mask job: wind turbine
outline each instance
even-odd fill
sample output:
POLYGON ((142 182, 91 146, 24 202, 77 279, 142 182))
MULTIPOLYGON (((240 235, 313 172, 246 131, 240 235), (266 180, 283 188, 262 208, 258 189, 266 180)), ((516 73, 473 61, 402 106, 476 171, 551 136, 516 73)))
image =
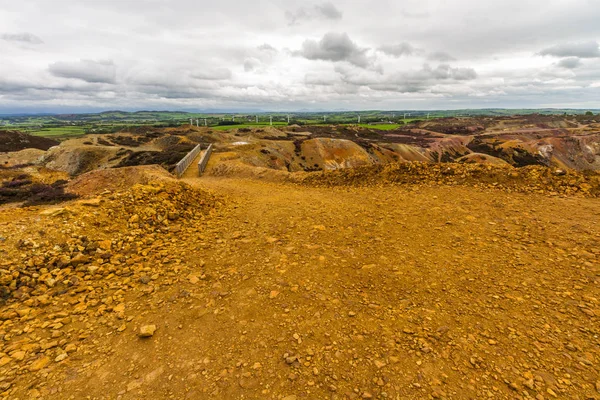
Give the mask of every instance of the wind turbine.
POLYGON ((324 114, 323 119, 324 117, 324 122, 326 122, 326 117, 324 114))
POLYGON ((359 114, 358 116, 358 123, 359 125, 361 121, 361 117, 359 114))
POLYGON ((205 117, 204 121, 204 125, 207 126, 207 120, 205 117))
POLYGON ((196 119, 196 126, 199 127, 199 119, 196 119))
POLYGON ((193 120, 194 119, 190 118, 190 125, 193 126, 193 120))
POLYGON ((290 117, 291 116, 287 115, 287 121, 288 125, 290 122, 290 117))
POLYGON ((274 117, 270 116, 270 123, 271 127, 273 124, 273 118, 274 117))
POLYGON ((256 116, 256 124, 258 124, 259 120, 259 118, 257 114, 256 116))

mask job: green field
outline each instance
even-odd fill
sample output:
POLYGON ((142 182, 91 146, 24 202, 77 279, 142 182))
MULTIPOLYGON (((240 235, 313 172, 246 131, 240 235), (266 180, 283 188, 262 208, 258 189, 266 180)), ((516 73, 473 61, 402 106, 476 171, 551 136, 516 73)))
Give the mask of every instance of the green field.
POLYGON ((386 130, 393 130, 398 128, 402 126, 403 125, 393 124, 361 124, 358 126, 369 129, 386 130))
MULTIPOLYGON (((267 127, 271 125, 268 123, 249 123, 247 124, 231 125, 213 126, 209 126, 210 129, 223 131, 244 128, 252 128, 267 127)), ((273 122, 273 126, 287 126, 287 122, 273 122)))
POLYGON ((82 126, 64 126, 62 127, 54 127, 42 128, 35 130, 26 130, 24 131, 34 136, 40 136, 54 138, 70 138, 86 134, 86 127, 82 126))

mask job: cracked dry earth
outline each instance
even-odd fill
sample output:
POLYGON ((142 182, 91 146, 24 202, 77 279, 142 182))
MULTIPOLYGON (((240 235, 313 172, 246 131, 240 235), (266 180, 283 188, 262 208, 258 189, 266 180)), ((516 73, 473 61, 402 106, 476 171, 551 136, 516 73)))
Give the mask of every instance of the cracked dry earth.
MULTIPOLYGON (((100 247, 94 255, 57 276, 55 287, 42 287, 19 300, 10 297, 0 310, 0 388, 6 398, 85 399, 478 399, 551 398, 600 399, 600 247, 600 203, 595 199, 508 193, 498 190, 434 185, 318 188, 236 179, 201 178, 186 182, 215 194, 222 205, 197 215, 162 224, 154 233, 137 229, 138 218, 129 215, 120 231, 108 229, 110 218, 102 219, 105 229, 81 222, 113 204, 107 194, 91 205, 67 205, 74 213, 40 217, 40 210, 2 211, 2 230, 18 229, 33 242, 60 240, 51 231, 72 227, 71 241, 82 244, 77 232, 88 232, 84 244, 99 239, 100 247), (153 324, 158 329, 148 338, 139 338, 140 327, 153 324), (43 239, 31 227, 34 221, 46 225, 43 239)), ((6 235, 3 269, 30 256, 32 249, 14 251, 16 237, 6 235)))

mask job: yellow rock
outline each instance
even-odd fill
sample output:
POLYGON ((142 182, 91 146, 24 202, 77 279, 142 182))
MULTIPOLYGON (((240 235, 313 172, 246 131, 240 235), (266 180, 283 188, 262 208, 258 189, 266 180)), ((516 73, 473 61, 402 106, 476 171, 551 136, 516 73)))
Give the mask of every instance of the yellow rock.
POLYGON ((47 356, 43 356, 45 357, 40 358, 33 362, 29 368, 32 372, 38 371, 42 369, 47 366, 50 362, 50 360, 47 356))

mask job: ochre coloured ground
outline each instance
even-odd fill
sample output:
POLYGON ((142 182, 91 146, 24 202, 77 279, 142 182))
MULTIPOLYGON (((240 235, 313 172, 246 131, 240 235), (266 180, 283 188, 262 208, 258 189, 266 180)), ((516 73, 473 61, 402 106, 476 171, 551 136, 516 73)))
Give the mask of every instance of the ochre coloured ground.
POLYGON ((600 398, 600 247, 600 204, 597 198, 510 193, 506 190, 435 184, 316 187, 309 185, 207 177, 184 179, 202 192, 171 182, 145 185, 59 206, 0 211, 0 285, 27 281, 0 306, 0 392, 9 399, 363 399, 600 398), (141 326, 157 325, 150 338, 137 337, 141 326))

